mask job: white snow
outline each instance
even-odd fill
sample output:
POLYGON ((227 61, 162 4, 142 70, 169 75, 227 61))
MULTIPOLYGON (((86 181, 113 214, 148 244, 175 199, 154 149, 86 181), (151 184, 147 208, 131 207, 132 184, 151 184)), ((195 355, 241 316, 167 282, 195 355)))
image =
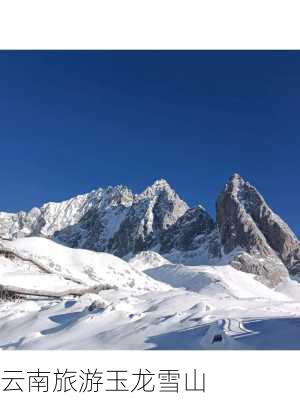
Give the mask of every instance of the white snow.
POLYGON ((191 291, 213 296, 239 298, 239 299, 250 298, 267 298, 285 301, 289 299, 289 297, 269 288, 256 280, 254 275, 244 273, 235 269, 229 265, 221 266, 202 266, 198 267, 181 265, 167 265, 146 270, 146 273, 153 278, 169 284, 174 287, 181 287, 191 291))
POLYGON ((170 263, 167 259, 163 257, 159 254, 153 251, 143 251, 128 260, 128 262, 131 266, 140 270, 145 270, 149 268, 158 267, 170 263))
POLYGON ((9 272, 7 273, 2 273, 0 277, 0 281, 3 286, 8 290, 24 293, 32 294, 34 293, 46 295, 51 296, 51 295, 58 296, 64 295, 64 293, 69 292, 75 294, 80 293, 83 286, 65 279, 63 277, 53 274, 27 273, 9 272))
MULTIPOLYGON (((130 288, 143 291, 152 290, 163 290, 165 285, 150 278, 141 272, 132 268, 124 261, 119 258, 109 254, 103 253, 97 253, 89 250, 71 249, 44 238, 37 237, 17 239, 11 242, 1 242, 2 247, 27 260, 40 267, 43 275, 35 275, 35 279, 40 279, 42 286, 42 279, 44 279, 44 284, 49 278, 49 288, 53 288, 54 280, 58 285, 58 277, 86 287, 94 287, 98 285, 121 288, 130 288)), ((5 270, 5 262, 0 270, 0 284, 7 284, 9 277, 6 272, 13 272, 5 270)))
POLYGON ((35 300, 9 301, 0 301, 0 349, 300 349, 299 331, 300 315, 300 284, 288 279, 275 289, 270 289, 258 281, 255 276, 238 271, 228 265, 214 266, 203 265, 191 266, 172 264, 154 252, 144 252, 132 258, 128 263, 112 255, 82 250, 74 250, 42 238, 27 238, 8 242, 1 241, 0 251, 4 247, 14 252, 15 258, 0 255, 0 285, 20 287, 24 290, 36 290, 45 293, 50 290, 60 294, 61 298, 40 298, 35 300), (114 288, 79 296, 61 295, 67 289, 86 291, 101 282, 114 288))

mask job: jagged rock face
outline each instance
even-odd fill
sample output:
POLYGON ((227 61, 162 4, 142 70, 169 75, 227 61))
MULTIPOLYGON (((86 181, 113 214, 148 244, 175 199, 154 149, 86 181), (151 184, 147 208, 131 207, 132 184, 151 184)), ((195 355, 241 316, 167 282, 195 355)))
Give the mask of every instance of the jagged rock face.
POLYGON ((250 204, 256 213, 260 211, 255 210, 261 206, 253 200, 255 196, 254 189, 242 180, 238 175, 234 175, 226 186, 224 190, 218 197, 216 206, 217 216, 217 223, 221 238, 221 242, 225 255, 240 247, 251 253, 257 253, 265 256, 269 256, 273 255, 273 251, 268 244, 263 234, 253 219, 250 210, 250 204))
POLYGON ((289 270, 292 275, 296 275, 297 273, 299 276, 300 266, 300 246, 299 246, 292 251, 289 256, 287 262, 289 266, 289 270))
POLYGON ((145 190, 142 194, 136 196, 127 216, 122 222, 119 229, 114 236, 109 242, 108 246, 108 250, 121 257, 133 252, 133 254, 159 246, 161 238, 164 232, 174 225, 179 218, 188 210, 187 204, 183 201, 177 195, 164 180, 160 180, 150 187, 145 190))
POLYGON ((103 190, 99 189, 88 194, 78 196, 69 200, 58 203, 53 202, 47 203, 40 208, 34 208, 27 213, 22 211, 16 214, 0 212, 0 237, 8 239, 27 236, 40 235, 47 237, 51 237, 54 233, 79 222, 82 217, 87 211, 95 206, 99 202, 103 195, 103 190))
POLYGON ((99 251, 108 251, 108 242, 114 235, 129 212, 134 200, 134 195, 130 190, 122 186, 118 186, 114 188, 110 187, 106 189, 98 191, 98 196, 94 200, 90 206, 85 208, 75 224, 68 225, 64 228, 54 232, 53 237, 59 242, 71 247, 89 249, 99 251))
POLYGON ((160 245, 160 253, 167 253, 175 249, 183 251, 186 251, 195 249, 207 240, 207 236, 215 229, 215 224, 213 220, 201 205, 197 207, 187 210, 185 214, 180 217, 169 229, 165 230, 161 236, 160 245))
POLYGON ((0 237, 10 239, 22 236, 42 236, 53 239, 70 247, 81 248, 107 252, 123 257, 148 250, 153 250, 176 262, 197 263, 231 263, 234 267, 243 271, 256 274, 259 279, 271 286, 275 285, 287 276, 287 267, 292 275, 300 272, 300 248, 299 241, 290 229, 269 207, 254 187, 235 174, 229 181, 224 190, 219 196, 216 204, 217 212, 216 224, 201 206, 190 208, 186 205, 164 179, 157 181, 140 194, 133 194, 127 187, 119 186, 96 190, 60 203, 48 203, 39 208, 34 208, 27 213, 21 212, 16 214, 0 213, 0 237))
MULTIPOLYGON (((273 262, 255 263, 255 267, 258 275, 269 275, 275 271, 276 278, 272 279, 278 280, 280 275, 285 276, 286 274, 284 263, 288 268, 292 268, 299 260, 299 242, 294 234, 290 229, 268 206, 262 197, 253 186, 243 180, 239 175, 235 174, 230 180, 217 200, 217 223, 220 234, 221 242, 225 255, 239 248, 244 250, 252 256, 262 257, 273 262)), ((253 262, 247 262, 244 256, 242 264, 248 273, 253 268, 253 262)))
POLYGON ((287 269, 279 258, 275 256, 271 257, 263 257, 263 258, 258 255, 254 255, 244 252, 240 252, 232 258, 230 264, 235 268, 244 272, 255 274, 257 277, 257 279, 268 286, 273 287, 277 286, 281 281, 288 277, 288 271, 287 269))
POLYGON ((99 189, 88 194, 79 196, 60 203, 47 203, 39 209, 34 207, 29 213, 21 212, 17 214, 0 213, 0 237, 8 239, 24 236, 42 236, 54 239, 61 243, 71 247, 76 247, 109 252, 119 256, 146 250, 159 244, 161 234, 171 226, 188 210, 188 206, 171 188, 165 180, 158 180, 141 194, 135 195, 125 186, 110 187, 106 189, 99 189))
POLYGON ((295 235, 283 220, 269 208, 262 196, 258 193, 256 189, 236 174, 231 179, 219 197, 217 203, 217 220, 225 253, 227 253, 239 246, 251 253, 259 252, 261 255, 272 256, 276 253, 285 264, 289 264, 295 261, 300 248, 300 244, 295 235), (292 259, 292 254, 294 254, 294 261, 292 259))

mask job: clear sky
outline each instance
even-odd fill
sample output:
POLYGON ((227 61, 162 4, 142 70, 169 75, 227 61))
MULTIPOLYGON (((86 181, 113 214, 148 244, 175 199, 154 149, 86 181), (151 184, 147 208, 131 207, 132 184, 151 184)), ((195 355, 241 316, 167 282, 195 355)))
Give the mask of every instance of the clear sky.
POLYGON ((285 219, 300 236, 300 52, 161 52, 0 52, 0 178, 1 186, 0 209, 7 211, 26 210, 50 200, 57 201, 107 185, 124 184, 139 192, 156 179, 164 177, 191 206, 201 203, 213 214, 216 197, 231 174, 237 172, 259 189, 271 207, 285 219))

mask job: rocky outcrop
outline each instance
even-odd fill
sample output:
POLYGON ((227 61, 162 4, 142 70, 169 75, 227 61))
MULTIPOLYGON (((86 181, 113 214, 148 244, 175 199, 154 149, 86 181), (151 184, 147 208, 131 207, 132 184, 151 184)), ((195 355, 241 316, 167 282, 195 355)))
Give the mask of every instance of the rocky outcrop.
POLYGON ((216 208, 216 223, 201 205, 190 209, 164 179, 159 180, 140 194, 135 194, 125 186, 110 187, 96 190, 60 203, 48 203, 39 208, 34 208, 28 212, 21 212, 16 214, 0 213, 0 238, 11 239, 22 236, 41 236, 53 239, 69 247, 82 248, 111 253, 120 257, 127 257, 143 251, 154 250, 170 260, 193 265, 206 264, 230 263, 237 269, 254 274, 270 286, 274 286, 288 275, 288 269, 291 274, 298 274, 300 270, 300 247, 298 239, 285 222, 271 210, 257 190, 236 173, 230 179, 217 199, 216 208))
POLYGON ((275 287, 281 282, 288 277, 288 271, 287 269, 279 258, 275 256, 271 257, 262 257, 256 253, 256 255, 241 251, 232 257, 230 264, 236 269, 244 272, 249 273, 256 275, 257 279, 266 285, 271 287, 275 287))
POLYGON ((111 239, 108 245, 108 250, 114 254, 122 257, 130 253, 135 254, 141 251, 148 250, 155 247, 160 246, 161 238, 168 229, 176 223, 178 219, 182 217, 188 209, 187 203, 183 202, 165 180, 159 180, 141 194, 136 196, 129 212, 120 225, 119 229, 111 239))
POLYGON ((238 246, 245 248, 250 252, 257 251, 264 256, 273 255, 274 250, 284 263, 290 264, 291 260, 291 253, 295 252, 299 247, 299 242, 295 235, 284 221, 270 209, 263 198, 253 186, 246 182, 237 174, 234 174, 217 200, 217 221, 225 253, 228 253, 238 246))
POLYGON ((0 213, 0 238, 11 239, 26 236, 41 236, 53 239, 70 247, 109 252, 122 257, 129 253, 133 254, 159 245, 161 234, 171 226, 188 210, 188 206, 175 192, 165 180, 159 180, 140 194, 133 194, 127 187, 121 186, 99 189, 88 194, 79 196, 60 203, 47 203, 39 209, 35 208, 27 213, 23 212, 16 214, 0 213))
POLYGON ((300 245, 295 235, 284 221, 276 214, 272 211, 263 198, 253 186, 246 182, 236 173, 230 179, 223 192, 219 195, 216 206, 217 210, 217 221, 222 249, 225 255, 240 249, 245 254, 233 260, 233 265, 247 272, 255 271, 257 275, 268 277, 272 283, 276 284, 282 278, 288 274, 286 268, 293 270, 299 261, 299 253, 300 245))
POLYGON ((201 205, 197 207, 188 210, 172 225, 162 233, 160 243, 160 253, 167 253, 175 249, 182 251, 194 250, 202 243, 206 241, 208 236, 215 228, 215 224, 213 220, 201 205))
POLYGON ((57 232, 67 227, 76 225, 87 212, 101 202, 101 200, 105 195, 106 190, 100 189, 84 195, 80 195, 65 201, 59 202, 50 202, 45 204, 40 208, 35 207, 28 212, 22 211, 16 214, 0 212, 0 238, 8 239, 12 239, 20 237, 33 236, 39 236, 52 237, 57 232))

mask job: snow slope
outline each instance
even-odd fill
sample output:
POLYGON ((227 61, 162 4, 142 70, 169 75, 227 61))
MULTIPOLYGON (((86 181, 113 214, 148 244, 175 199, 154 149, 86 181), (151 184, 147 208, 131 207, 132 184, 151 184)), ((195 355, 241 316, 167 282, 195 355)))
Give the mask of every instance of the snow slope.
POLYGON ((58 244, 50 240, 38 237, 17 239, 13 241, 0 241, 0 250, 10 252, 17 257, 17 264, 14 259, 12 260, 2 256, 0 260, 1 265, 0 280, 0 284, 9 285, 14 281, 14 275, 19 277, 16 286, 22 283, 22 275, 24 279, 24 287, 29 288, 32 281, 31 288, 38 287, 40 281, 41 288, 47 287, 47 279, 49 288, 55 287, 64 281, 69 281, 76 285, 81 285, 84 287, 93 287, 97 286, 105 288, 109 287, 126 288, 130 288, 141 291, 156 290, 164 290, 165 285, 154 280, 139 271, 132 268, 124 261, 112 255, 104 253, 97 253, 89 250, 73 249, 58 244), (32 273, 29 279, 29 273, 24 270, 30 264, 32 273), (19 269, 23 267, 23 271, 19 269))
POLYGON ((259 282, 254 275, 235 270, 230 265, 214 266, 185 266, 178 264, 165 264, 165 260, 154 253, 142 253, 128 263, 111 255, 83 250, 70 249, 41 238, 27 238, 9 242, 0 242, 0 253, 4 248, 15 254, 15 258, 0 254, 0 284, 14 284, 28 290, 33 288, 45 291, 49 288, 58 292, 70 285, 73 289, 88 289, 100 283, 112 288, 78 296, 68 295, 54 299, 40 298, 34 301, 0 301, 0 349, 300 349, 299 331, 300 313, 300 284, 288 279, 275 289, 271 289, 259 282))
POLYGON ((133 267, 138 269, 140 270, 144 270, 150 268, 161 266, 170 263, 167 259, 163 257, 159 254, 153 251, 142 251, 133 257, 129 259, 128 263, 133 267))
POLYGON ((288 300, 287 296, 267 287, 255 279, 255 275, 244 273, 235 269, 229 265, 221 266, 202 266, 200 267, 169 264, 151 269, 147 269, 146 273, 153 278, 166 283, 174 287, 182 287, 190 291, 197 292, 207 295, 223 297, 232 297, 241 299, 246 298, 268 298, 276 300, 288 300))

